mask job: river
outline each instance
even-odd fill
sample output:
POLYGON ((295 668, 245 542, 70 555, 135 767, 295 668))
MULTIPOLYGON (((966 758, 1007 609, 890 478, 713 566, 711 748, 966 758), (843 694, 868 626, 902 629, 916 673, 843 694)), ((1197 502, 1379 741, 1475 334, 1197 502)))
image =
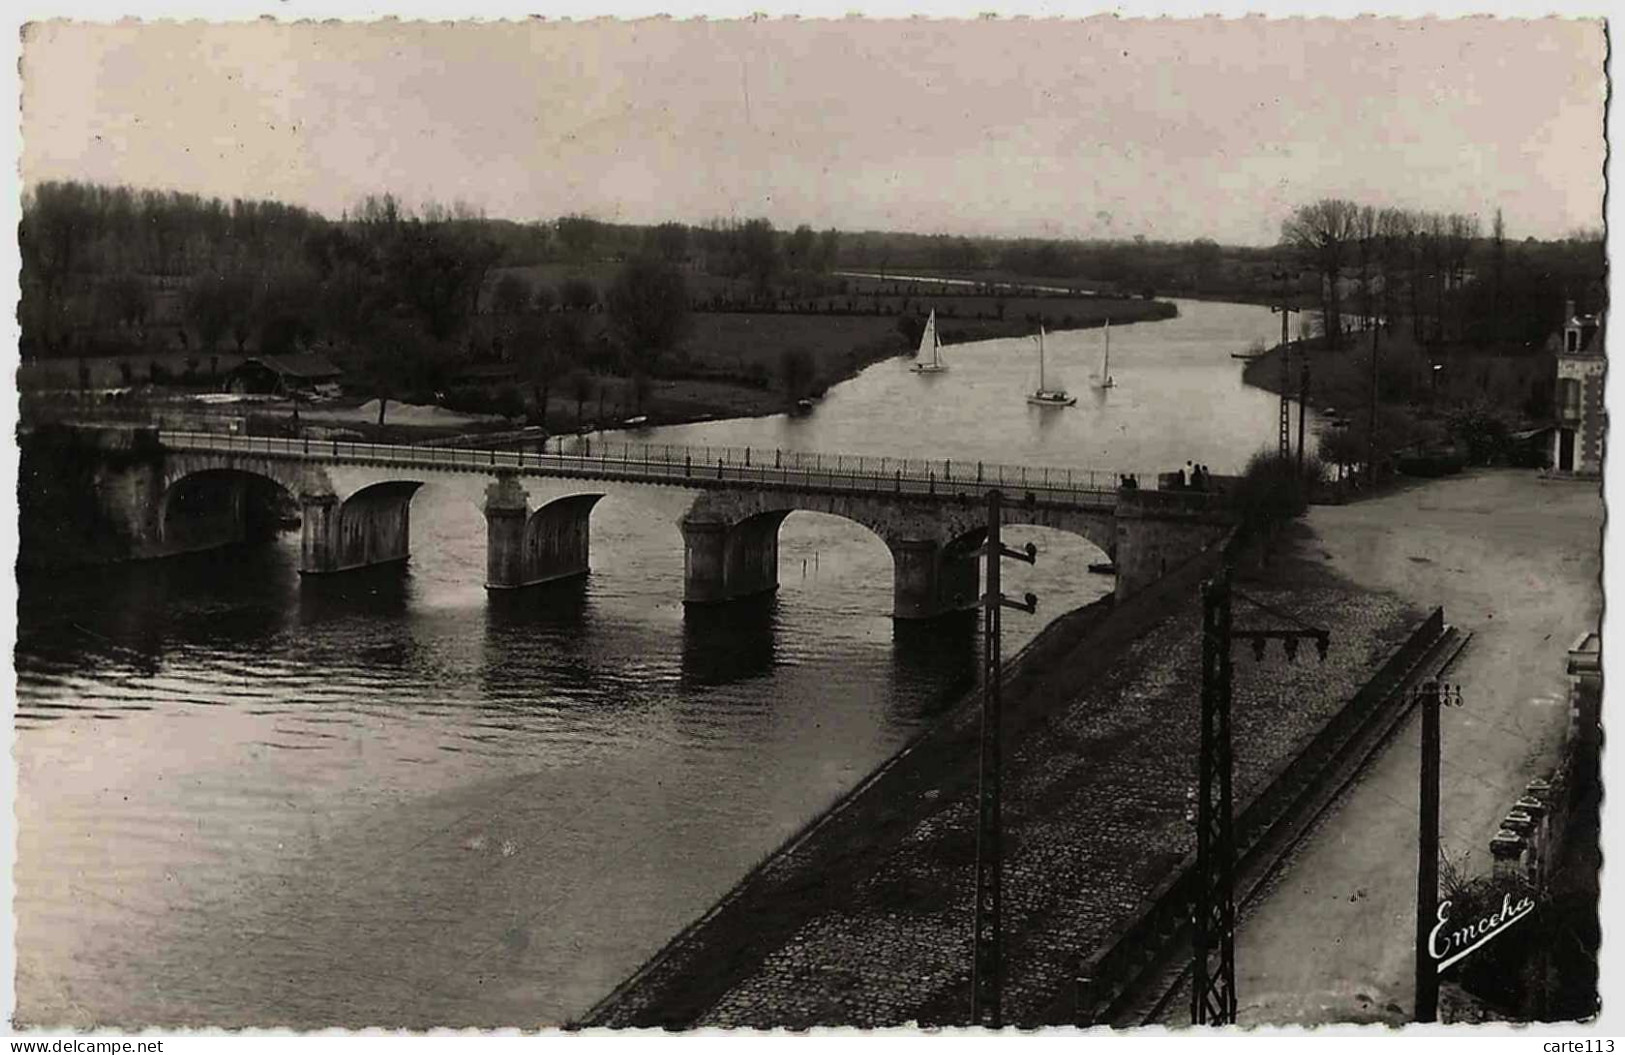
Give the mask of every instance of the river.
MULTIPOLYGON (((779 593, 718 611, 683 612, 680 516, 692 496, 670 488, 611 487, 592 515, 593 574, 569 587, 487 597, 481 477, 430 477, 413 502, 410 566, 301 582, 296 533, 264 545, 21 583, 17 654, 17 1013, 20 1023, 319 1026, 548 1025, 582 1013, 798 828, 884 760, 976 678, 975 618, 893 628, 889 551, 863 528, 829 516, 797 512, 782 527, 779 593)), ((1005 340, 945 348, 948 373, 924 377, 889 359, 830 391, 810 414, 666 427, 636 439, 1152 472, 1197 460, 1224 474, 1276 439, 1275 398, 1243 386, 1234 353, 1273 329, 1268 308, 1182 301, 1178 319, 1112 328, 1113 390, 1094 390, 1102 331, 1053 334, 1047 340, 1049 374, 1081 397, 1072 409, 1027 406, 1037 367, 1032 341, 1005 340)), ((1104 595, 1112 581, 1086 572, 1102 554, 1083 539, 1035 528, 1008 535, 1040 546, 1038 565, 1007 568, 1006 591, 1038 593, 1040 616, 1006 616, 1007 649, 1019 647, 1050 617, 1104 595)))

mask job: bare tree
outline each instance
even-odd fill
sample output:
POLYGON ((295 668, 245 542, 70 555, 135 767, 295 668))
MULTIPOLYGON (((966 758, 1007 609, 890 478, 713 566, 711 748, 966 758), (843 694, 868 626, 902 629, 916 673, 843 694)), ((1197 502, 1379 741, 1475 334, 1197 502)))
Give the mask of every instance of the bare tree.
POLYGON ((1497 208, 1493 225, 1492 244, 1492 304, 1494 331, 1499 337, 1502 330, 1503 309, 1502 300, 1505 288, 1506 247, 1504 222, 1501 209, 1497 208))
POLYGON ((1321 278, 1322 312, 1327 343, 1331 347, 1338 347, 1341 329, 1339 282, 1351 242, 1355 239, 1359 205, 1340 199, 1324 199, 1316 203, 1300 206, 1282 226, 1283 243, 1299 252, 1321 278))
POLYGON ((1359 208, 1355 221, 1355 230, 1357 273, 1361 299, 1361 329, 1370 328, 1375 313, 1373 296, 1371 287, 1375 264, 1379 249, 1379 229, 1377 212, 1372 206, 1366 205, 1359 208))
POLYGON ((1453 299, 1456 310, 1456 334, 1459 338, 1463 328, 1460 313, 1463 301, 1459 291, 1465 282, 1467 266, 1472 249, 1480 234, 1480 224, 1477 215, 1451 214, 1446 220, 1446 263, 1449 285, 1454 294, 1453 299))
POLYGON ((1412 214, 1397 208, 1383 208, 1377 215, 1378 239, 1378 258, 1383 280, 1382 300, 1384 321, 1387 328, 1391 333, 1397 314, 1397 302, 1402 273, 1407 270, 1414 239, 1414 226, 1412 214))

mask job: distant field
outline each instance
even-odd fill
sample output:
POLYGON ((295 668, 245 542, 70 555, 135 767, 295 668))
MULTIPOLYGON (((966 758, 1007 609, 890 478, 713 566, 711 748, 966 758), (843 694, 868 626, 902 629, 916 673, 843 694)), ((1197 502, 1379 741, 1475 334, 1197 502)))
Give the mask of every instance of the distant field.
POLYGON ((775 374, 784 354, 796 348, 811 354, 819 375, 837 375, 861 363, 904 351, 909 347, 898 328, 896 318, 884 316, 825 316, 786 314, 698 313, 691 317, 692 332, 682 347, 694 364, 734 370, 747 375, 755 363, 775 374))
MULTIPOLYGON (((1123 322, 1169 317, 1177 313, 1170 303, 1107 296, 1051 294, 1016 296, 950 288, 936 283, 802 275, 784 278, 764 300, 751 302, 749 283, 685 270, 692 310, 688 335, 661 365, 640 406, 629 377, 594 375, 589 378, 590 396, 577 405, 573 381, 560 375, 550 387, 546 418, 550 429, 612 423, 640 413, 656 423, 772 413, 787 409, 793 401, 786 375, 786 356, 803 352, 811 370, 800 390, 816 396, 875 361, 912 352, 915 344, 903 331, 917 332, 927 314, 936 311, 939 336, 947 344, 1032 334, 1041 324, 1053 331, 1098 327, 1108 319, 1123 322)), ((154 361, 182 388, 218 390, 224 375, 242 360, 237 354, 193 355, 195 371, 185 382, 187 354, 168 351, 86 358, 90 388, 103 389, 148 383, 154 361)), ((472 321, 475 340, 487 339, 503 319, 490 313, 490 295, 503 274, 520 273, 533 288, 546 284, 555 291, 569 279, 587 279, 601 298, 621 266, 609 260, 584 264, 555 263, 495 270, 487 277, 481 315, 472 321)), ((79 359, 25 362, 17 373, 22 389, 77 389, 79 359)), ((486 395, 533 403, 540 390, 521 370, 516 380, 488 384, 486 395)), ((600 311, 576 314, 589 347, 597 347, 611 320, 600 311)), ((335 354, 357 395, 372 391, 358 366, 335 354)))

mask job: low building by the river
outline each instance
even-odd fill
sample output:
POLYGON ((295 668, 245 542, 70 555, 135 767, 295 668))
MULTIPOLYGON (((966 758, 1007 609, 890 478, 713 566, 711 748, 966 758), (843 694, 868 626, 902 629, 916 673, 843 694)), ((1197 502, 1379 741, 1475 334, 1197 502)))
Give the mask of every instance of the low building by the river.
POLYGON ((228 391, 241 395, 246 394, 303 395, 338 394, 338 381, 344 372, 326 357, 312 353, 287 355, 263 355, 246 359, 227 375, 226 386, 228 391))

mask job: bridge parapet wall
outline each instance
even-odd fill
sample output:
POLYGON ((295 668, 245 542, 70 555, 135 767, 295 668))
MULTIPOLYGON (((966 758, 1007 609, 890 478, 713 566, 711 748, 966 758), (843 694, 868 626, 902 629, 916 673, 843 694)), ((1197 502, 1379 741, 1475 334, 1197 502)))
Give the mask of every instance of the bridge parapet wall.
POLYGON ((1116 513, 1116 597, 1121 601, 1141 591, 1174 568, 1178 568, 1232 528, 1234 518, 1231 505, 1224 495, 1209 492, 1120 490, 1116 513))

